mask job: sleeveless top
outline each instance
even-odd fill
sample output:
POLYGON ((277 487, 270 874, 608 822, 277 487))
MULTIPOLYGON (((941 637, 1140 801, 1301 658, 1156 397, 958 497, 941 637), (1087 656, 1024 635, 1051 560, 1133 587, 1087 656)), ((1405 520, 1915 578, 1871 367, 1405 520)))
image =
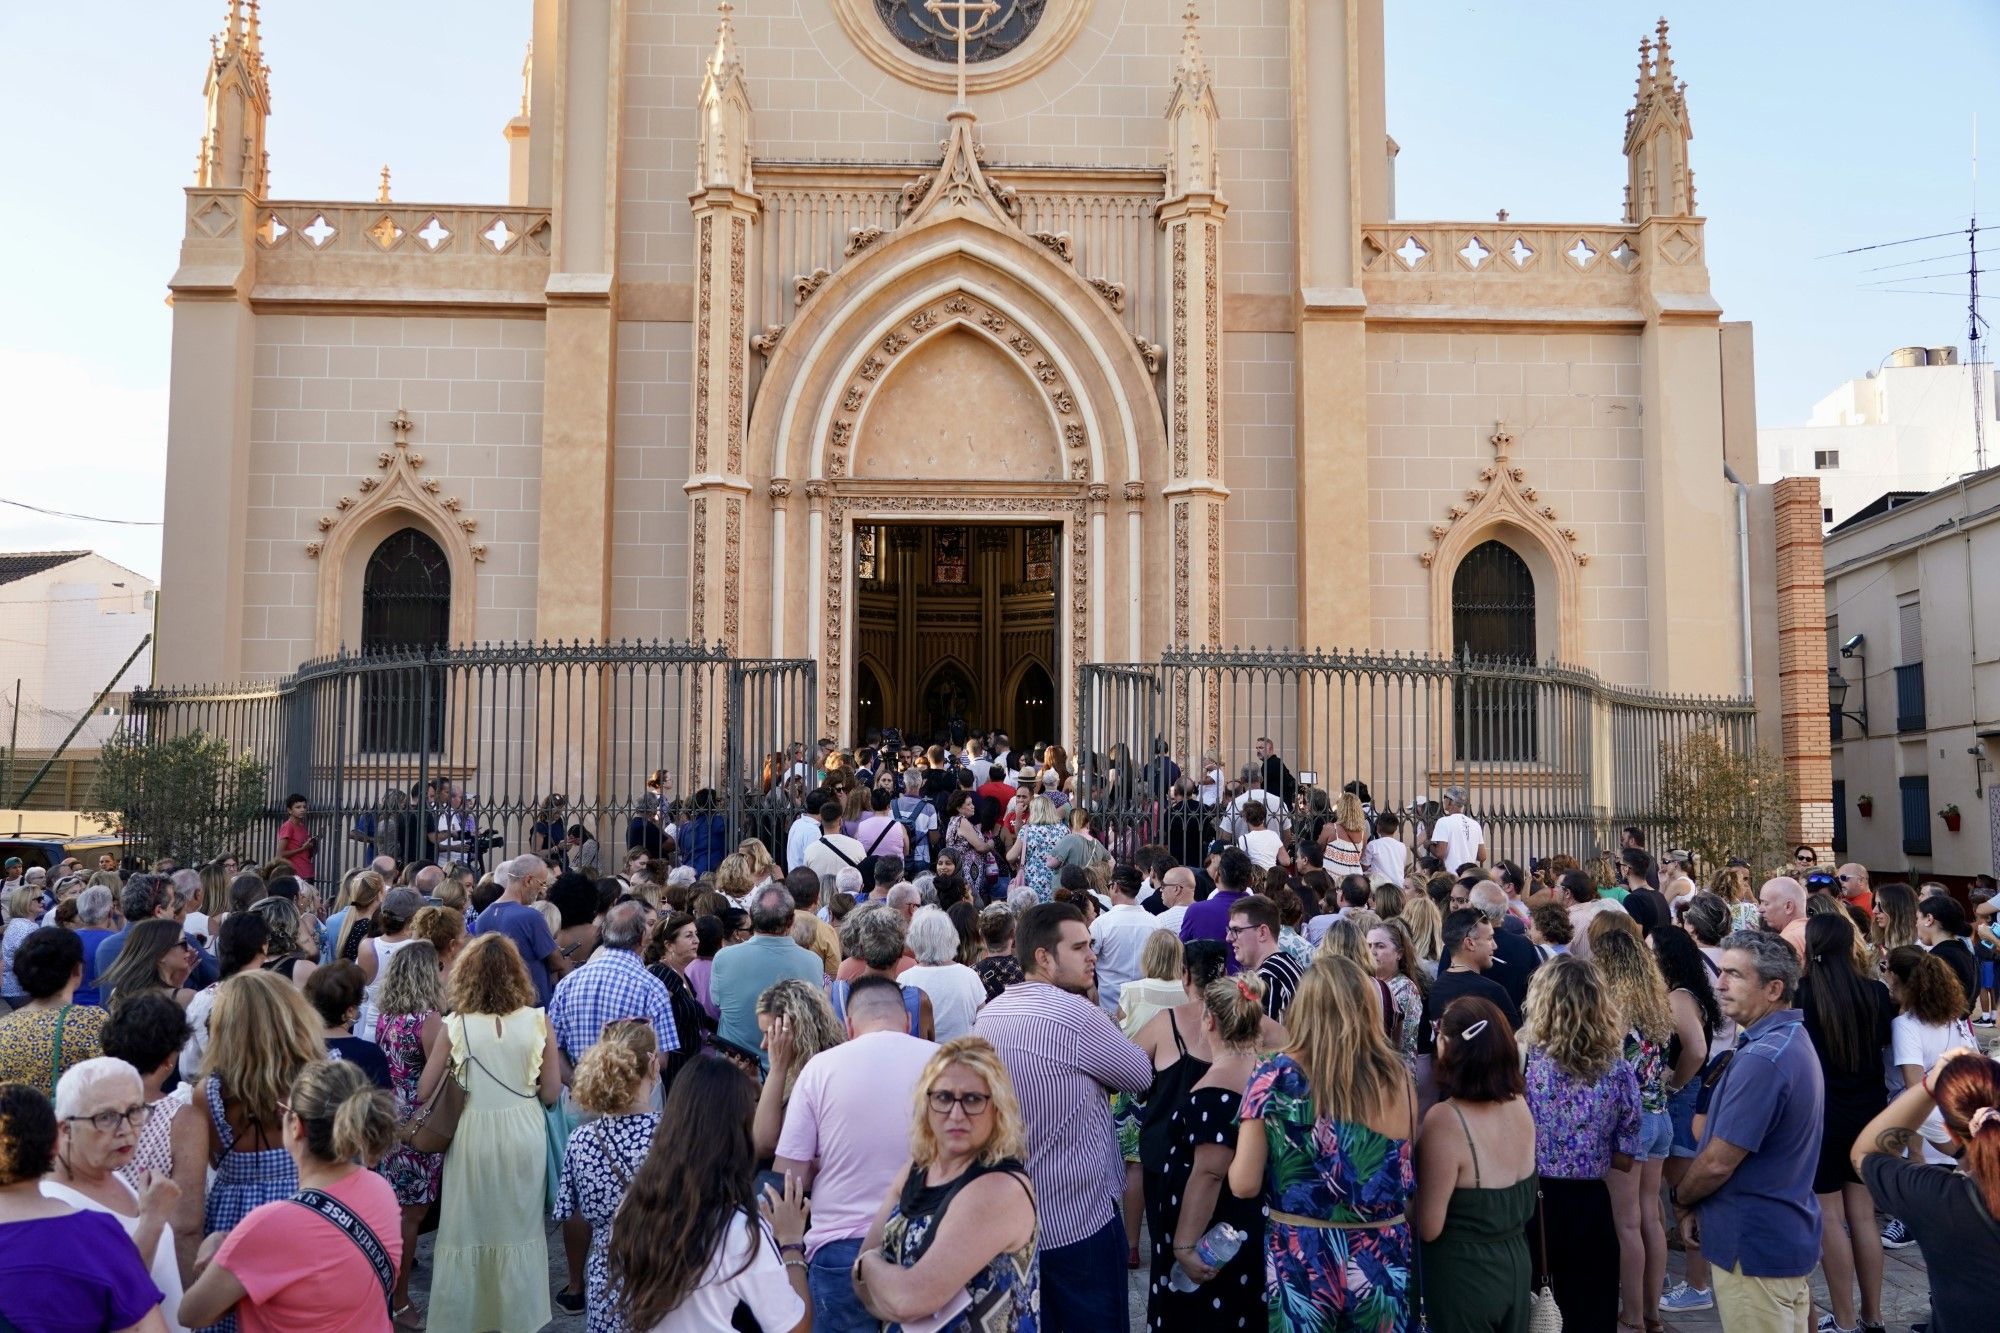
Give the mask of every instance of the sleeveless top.
POLYGON ((372 1042, 377 1040, 377 1028, 380 1012, 377 1006, 377 1000, 391 961, 396 953, 413 941, 411 937, 400 941, 389 941, 376 936, 374 943, 377 960, 376 978, 366 986, 353 1028, 354 1035, 372 1042))
MULTIPOLYGON (((1039 1296, 1038 1221, 1022 1248, 1000 1253, 965 1284, 972 1304, 939 1328, 938 1333, 1035 1333, 1038 1326, 1039 1296)), ((883 1255, 905 1269, 914 1266, 928 1249, 938 1226, 959 1191, 983 1175, 998 1172, 1013 1176, 1033 1201, 1024 1163, 1011 1157, 991 1166, 972 1165, 959 1178, 937 1187, 926 1184, 924 1170, 912 1167, 884 1225, 883 1255)))
POLYGON ((1533 1217, 1540 1178, 1534 1170, 1510 1186, 1485 1188, 1477 1150, 1461 1110, 1452 1104, 1468 1146, 1475 1177, 1473 1188, 1454 1188, 1449 1199, 1444 1226, 1437 1240, 1429 1244, 1526 1246, 1525 1229, 1533 1217))
POLYGON ((1210 1063, 1191 1056, 1182 1037, 1173 1011, 1169 1008, 1167 1015, 1179 1058, 1171 1065, 1155 1071, 1154 1079, 1140 1110, 1140 1159, 1146 1170, 1164 1171, 1173 1146, 1173 1117, 1176 1110, 1211 1067, 1210 1063))
MULTIPOLYGON (((212 1076, 204 1081, 204 1091, 215 1140, 220 1146, 220 1158, 211 1150, 212 1174, 205 1205, 203 1234, 229 1231, 259 1205, 290 1199, 299 1190, 297 1167, 289 1152, 281 1145, 253 1151, 234 1151, 235 1135, 227 1120, 220 1080, 212 1076)), ((209 1333, 235 1333, 237 1322, 233 1312, 207 1327, 209 1333)))

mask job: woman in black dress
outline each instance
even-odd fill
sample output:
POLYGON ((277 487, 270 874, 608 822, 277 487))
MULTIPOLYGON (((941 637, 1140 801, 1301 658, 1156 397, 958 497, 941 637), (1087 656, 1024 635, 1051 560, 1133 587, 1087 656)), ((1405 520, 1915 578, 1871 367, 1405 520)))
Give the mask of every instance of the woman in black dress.
POLYGON ((1164 1156, 1149 1174, 1147 1200, 1152 1253, 1148 1300, 1148 1327, 1153 1330, 1262 1328, 1267 1319, 1263 1285, 1263 1225, 1260 1199, 1237 1199, 1226 1186, 1226 1176, 1235 1151, 1238 1112, 1247 1081, 1256 1064, 1264 1022, 1261 983, 1253 976, 1213 980, 1201 990, 1201 1035, 1212 1059, 1167 1116, 1164 1156), (1227 1223, 1246 1235, 1238 1253, 1217 1271, 1202 1262, 1193 1251, 1203 1235, 1218 1223, 1227 1223), (1175 1291, 1168 1281, 1177 1262, 1199 1285, 1191 1292, 1175 1291))
POLYGON ((679 1044, 678 1049, 667 1054, 661 1064, 661 1088, 670 1089, 676 1075, 704 1051, 704 1033, 713 1033, 714 1023, 703 1009, 686 976, 687 969, 697 956, 699 945, 695 918, 686 912, 674 912, 662 917, 652 934, 647 952, 650 962, 649 971, 667 986, 679 1044))
POLYGON ((1825 1085, 1823 1144, 1813 1186, 1823 1214, 1822 1259, 1837 1328, 1857 1327, 1855 1293, 1858 1284, 1860 1323, 1880 1327, 1883 1253, 1873 1201, 1848 1158, 1857 1135, 1887 1105, 1884 1053, 1890 1044, 1895 1007, 1884 984, 1855 967, 1856 930, 1843 912, 1812 916, 1807 922, 1805 972, 1798 991, 1798 1005, 1821 1066, 1825 1085))

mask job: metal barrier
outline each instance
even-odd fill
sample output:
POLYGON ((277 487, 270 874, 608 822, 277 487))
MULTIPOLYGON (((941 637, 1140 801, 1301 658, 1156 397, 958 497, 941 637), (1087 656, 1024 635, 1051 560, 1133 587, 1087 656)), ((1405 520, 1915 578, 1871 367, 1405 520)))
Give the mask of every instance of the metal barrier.
POLYGON ((1615 829, 1637 824, 1656 853, 1673 844, 1675 814, 1658 805, 1659 751, 1692 731, 1714 729, 1730 748, 1746 752, 1754 743, 1754 703, 1750 700, 1653 694, 1611 687, 1584 670, 1515 660, 1358 654, 1201 652, 1167 654, 1159 663, 1084 666, 1080 681, 1079 771, 1117 851, 1159 840, 1184 857, 1213 834, 1214 800, 1176 799, 1166 780, 1176 773, 1201 784, 1212 765, 1229 781, 1264 788, 1293 805, 1302 789, 1335 798, 1348 781, 1365 782, 1377 810, 1400 814, 1404 842, 1413 843, 1439 816, 1444 790, 1460 787, 1486 832, 1490 858, 1520 862, 1564 852, 1583 860, 1616 845, 1615 829), (1259 742, 1266 740, 1276 765, 1260 762, 1259 742))
MULTIPOLYGON (((439 859, 434 842, 442 820, 481 835, 473 858, 483 865, 536 848, 536 837, 578 825, 599 844, 601 868, 614 870, 652 797, 648 779, 664 770, 666 819, 721 817, 726 849, 751 836, 777 849, 794 807, 771 757, 811 743, 818 667, 810 660, 740 660, 720 648, 676 642, 604 644, 485 645, 454 649, 349 653, 305 663, 293 676, 258 686, 156 688, 133 694, 130 725, 150 740, 201 731, 269 764, 264 810, 232 845, 210 848, 258 862, 274 854, 286 794, 304 793, 319 846, 315 875, 324 883, 373 856, 376 846, 400 859, 439 859)), ((127 841, 141 853, 163 841, 140 808, 127 814, 127 841)))

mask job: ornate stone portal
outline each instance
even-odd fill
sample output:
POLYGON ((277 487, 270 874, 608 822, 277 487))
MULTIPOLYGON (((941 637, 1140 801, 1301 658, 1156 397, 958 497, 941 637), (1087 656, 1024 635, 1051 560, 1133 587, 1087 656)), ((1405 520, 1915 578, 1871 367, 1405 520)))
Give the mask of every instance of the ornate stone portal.
MULTIPOLYGON (((1168 113, 1173 155, 1151 206, 1174 256, 1159 310, 1131 309, 1129 281, 1080 273, 1071 230, 1026 218, 1022 188, 997 177, 977 136, 977 115, 960 95, 937 161, 902 169, 881 222, 846 227, 825 263, 790 278, 783 324, 759 320, 763 377, 751 390, 747 308, 761 287, 749 264, 764 204, 752 186, 747 83, 726 14, 704 74, 696 215, 695 360, 691 478, 691 633, 749 654, 808 655, 820 661, 822 729, 837 737, 852 731, 856 658, 855 526, 902 520, 1039 520, 1059 527, 1057 694, 1067 735, 1079 667, 1088 660, 1136 660, 1173 646, 1219 646, 1221 633, 1221 333, 1217 248, 1225 212, 1214 175, 1217 118, 1191 11, 1168 113), (1164 321, 1171 353, 1145 336, 1164 321), (1155 377, 1164 354, 1171 414, 1155 377), (1122 523, 1109 513, 1114 490, 1124 501, 1122 523)), ((971 33, 992 15, 979 3, 931 5, 931 21, 971 33)), ((1052 182, 1074 194, 1101 171, 1052 182)))

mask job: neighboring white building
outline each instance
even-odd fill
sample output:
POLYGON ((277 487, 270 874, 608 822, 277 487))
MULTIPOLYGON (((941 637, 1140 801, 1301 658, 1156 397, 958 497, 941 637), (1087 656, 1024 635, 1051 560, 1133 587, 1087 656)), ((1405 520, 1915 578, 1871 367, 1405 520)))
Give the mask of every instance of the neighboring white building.
POLYGON ((1859 521, 1825 539, 1825 596, 1830 695, 1846 694, 1835 706, 1832 758, 1836 851, 1881 873, 1913 869, 1925 875, 1970 876, 2000 868, 2000 784, 2000 592, 2000 467, 1859 521), (1956 807, 1958 829, 1942 813, 1956 807))
POLYGON ((1849 380, 1817 403, 1806 426, 1762 428, 1758 431, 1760 476, 1767 481, 1782 476, 1815 476, 1820 479, 1824 527, 1842 523, 1889 492, 1927 494, 1977 469, 1972 398, 1974 373, 1980 374, 1988 467, 2000 463, 2000 383, 1992 364, 1960 365, 1956 347, 1905 347, 1892 352, 1882 365, 1864 377, 1849 380))
POLYGON ((24 751, 48 750, 58 745, 95 698, 117 675, 116 688, 72 743, 72 748, 95 749, 116 725, 131 691, 151 681, 151 645, 126 666, 127 660, 154 627, 155 582, 89 551, 71 551, 0 553, 0 747, 15 730, 16 687, 18 682, 18 747, 24 751))

